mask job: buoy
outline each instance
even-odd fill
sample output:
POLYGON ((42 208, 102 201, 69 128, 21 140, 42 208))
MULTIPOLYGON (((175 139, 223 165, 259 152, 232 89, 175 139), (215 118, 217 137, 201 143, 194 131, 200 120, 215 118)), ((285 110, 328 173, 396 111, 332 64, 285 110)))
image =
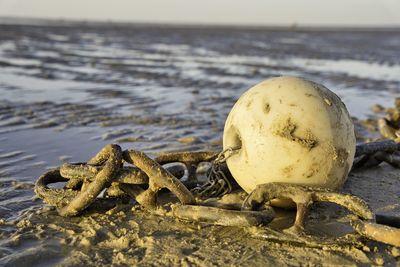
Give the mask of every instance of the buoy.
MULTIPOLYGON (((344 104, 337 95, 322 85, 301 78, 285 76, 266 80, 247 90, 237 101, 228 115, 224 128, 223 143, 224 149, 233 149, 227 160, 228 168, 237 182, 248 194, 259 184, 274 182, 280 182, 327 188, 336 190, 342 186, 346 179, 353 162, 356 143, 353 123, 344 104)), ((291 206, 290 202, 286 200, 275 200, 272 205, 284 207, 291 206)))

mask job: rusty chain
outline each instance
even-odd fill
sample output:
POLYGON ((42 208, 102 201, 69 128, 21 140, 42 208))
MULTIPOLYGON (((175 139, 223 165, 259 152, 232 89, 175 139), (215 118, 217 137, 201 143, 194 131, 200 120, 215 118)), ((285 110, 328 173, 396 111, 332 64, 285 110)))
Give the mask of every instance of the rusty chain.
MULTIPOLYGON (((227 158, 238 152, 241 148, 230 148, 219 153, 210 151, 190 152, 174 152, 161 154, 152 159, 142 152, 134 150, 121 150, 120 146, 113 144, 106 146, 94 157, 85 163, 64 164, 58 168, 47 172, 38 178, 35 187, 35 193, 47 203, 56 207, 61 216, 74 216, 81 213, 97 200, 100 193, 104 192, 103 200, 118 198, 133 198, 145 209, 156 211, 160 206, 157 201, 157 195, 162 189, 167 189, 178 197, 180 204, 173 204, 167 215, 186 220, 206 222, 219 225, 238 226, 254 226, 270 224, 274 217, 274 211, 268 204, 271 199, 281 197, 292 199, 297 205, 296 221, 291 229, 298 233, 302 231, 308 208, 314 202, 324 201, 336 203, 346 208, 356 215, 350 223, 358 233, 371 239, 392 245, 400 246, 400 229, 379 224, 375 220, 375 215, 364 201, 357 197, 322 189, 275 183, 260 185, 251 193, 247 197, 239 210, 224 209, 220 206, 216 207, 204 206, 203 198, 218 197, 231 192, 236 184, 229 172, 225 162, 227 158), (196 172, 198 165, 203 162, 208 162, 212 164, 207 176, 208 180, 201 185, 197 179, 196 172), (65 186, 61 188, 50 188, 51 183, 65 182, 65 186)), ((368 166, 376 165, 384 161, 395 167, 400 167, 399 158, 400 144, 393 141, 379 141, 356 146, 356 159, 353 169, 368 166)))

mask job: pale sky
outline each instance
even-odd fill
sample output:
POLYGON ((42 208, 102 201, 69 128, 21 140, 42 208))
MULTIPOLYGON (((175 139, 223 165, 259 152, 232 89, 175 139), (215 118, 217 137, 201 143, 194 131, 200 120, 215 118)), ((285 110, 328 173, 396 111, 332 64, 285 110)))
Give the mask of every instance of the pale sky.
POLYGON ((283 26, 295 23, 301 26, 391 26, 400 27, 400 0, 0 0, 0 16, 5 17, 43 18, 60 19, 113 21, 121 22, 166 23, 197 24, 244 25, 273 25, 283 26))

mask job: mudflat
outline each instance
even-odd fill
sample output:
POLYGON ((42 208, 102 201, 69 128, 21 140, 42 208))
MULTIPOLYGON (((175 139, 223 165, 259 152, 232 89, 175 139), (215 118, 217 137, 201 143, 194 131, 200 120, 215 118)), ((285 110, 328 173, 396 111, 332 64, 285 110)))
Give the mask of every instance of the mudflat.
MULTIPOLYGON (((375 121, 382 115, 371 110, 373 103, 389 108, 400 94, 400 31, 346 31, 201 28, 98 24, 10 25, 2 24, 0 30, 0 265, 12 266, 165 265, 209 266, 218 265, 371 265, 399 265, 400 249, 363 239, 356 246, 345 243, 341 237, 353 232, 344 209, 332 204, 315 204, 309 215, 305 231, 325 241, 319 244, 298 242, 289 238, 278 238, 261 227, 242 228, 217 226, 182 221, 153 214, 132 203, 93 209, 77 217, 65 218, 58 215, 55 209, 43 203, 33 192, 34 182, 45 171, 66 162, 84 162, 96 154, 107 143, 119 143, 124 149, 133 148, 153 156, 158 152, 172 151, 221 150, 224 122, 232 106, 245 90, 264 79, 281 75, 301 76, 325 85, 341 97, 353 118, 358 142, 363 142, 379 137, 375 121)), ((351 172, 342 191, 364 198, 376 213, 400 217, 400 171, 384 163, 379 166, 351 172)), ((277 210, 277 217, 269 227, 277 231, 290 225, 295 215, 294 211, 277 210)))

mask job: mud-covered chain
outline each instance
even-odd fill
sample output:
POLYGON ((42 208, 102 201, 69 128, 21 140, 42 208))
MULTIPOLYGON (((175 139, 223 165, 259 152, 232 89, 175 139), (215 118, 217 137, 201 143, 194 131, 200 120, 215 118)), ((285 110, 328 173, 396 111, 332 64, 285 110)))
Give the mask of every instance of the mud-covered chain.
MULTIPOLYGON (((355 196, 339 193, 324 189, 281 183, 273 183, 260 185, 246 197, 240 210, 227 209, 211 206, 202 201, 198 196, 204 197, 204 191, 193 190, 195 196, 188 188, 202 188, 210 192, 210 181, 206 187, 198 184, 196 173, 198 165, 202 162, 211 162, 211 170, 215 170, 214 164, 220 164, 221 153, 208 151, 192 152, 176 152, 161 154, 153 160, 144 153, 136 150, 128 150, 122 151, 119 145, 111 144, 106 146, 94 157, 86 163, 65 164, 40 176, 35 185, 35 193, 47 203, 56 207, 61 216, 75 216, 82 212, 95 201, 101 192, 105 191, 108 198, 102 200, 124 197, 129 197, 134 199, 145 209, 156 211, 160 208, 157 202, 157 193, 164 188, 172 192, 179 200, 180 204, 170 205, 171 209, 163 214, 186 220, 206 222, 219 225, 234 226, 256 226, 269 224, 274 218, 274 211, 268 204, 273 198, 290 198, 297 204, 297 210, 295 222, 291 229, 296 233, 303 233, 307 211, 312 203, 321 201, 337 203, 355 214, 351 223, 354 229, 363 236, 391 245, 400 246, 400 229, 375 223, 375 215, 363 200, 355 196), (64 188, 49 188, 48 184, 65 182, 64 188), (184 182, 180 180, 187 169, 188 177, 184 182), (124 167, 124 163, 130 164, 124 167)), ((364 165, 380 164, 383 160, 396 167, 400 166, 399 155, 400 145, 392 141, 382 141, 357 146, 356 155, 356 163, 358 168, 364 165), (375 158, 376 153, 387 155, 375 158)), ((225 164, 225 168, 218 167, 218 172, 226 173, 217 179, 223 179, 223 183, 227 182, 227 177, 231 177, 225 164)), ((212 184, 219 184, 213 176, 212 184)))

